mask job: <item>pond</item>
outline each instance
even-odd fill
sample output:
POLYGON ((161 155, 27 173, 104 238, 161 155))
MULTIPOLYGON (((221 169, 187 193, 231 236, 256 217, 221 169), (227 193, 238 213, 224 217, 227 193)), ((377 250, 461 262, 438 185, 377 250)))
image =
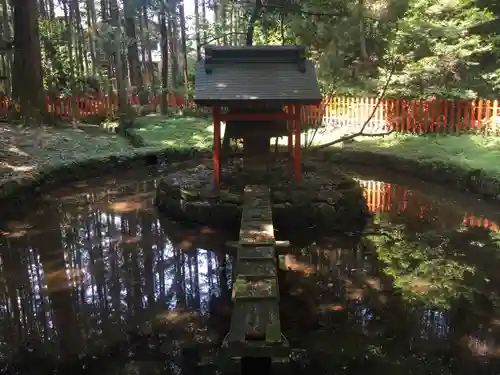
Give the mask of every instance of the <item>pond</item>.
MULTIPOLYGON (((81 182, 53 192, 0 225, 0 364, 20 374, 63 372, 126 374, 133 373, 188 373, 194 371, 193 364, 200 363, 197 373, 214 373, 216 351, 228 328, 231 310, 230 298, 233 255, 225 243, 236 235, 203 227, 187 226, 157 217, 153 202, 158 173, 154 169, 119 174, 81 182)), ((284 251, 280 281, 282 327, 294 350, 294 370, 304 374, 351 373, 436 374, 493 374, 499 371, 500 340, 499 288, 500 218, 495 208, 476 200, 416 181, 398 181, 396 177, 371 171, 349 171, 363 188, 374 221, 361 233, 347 233, 342 236, 317 238, 284 251)))

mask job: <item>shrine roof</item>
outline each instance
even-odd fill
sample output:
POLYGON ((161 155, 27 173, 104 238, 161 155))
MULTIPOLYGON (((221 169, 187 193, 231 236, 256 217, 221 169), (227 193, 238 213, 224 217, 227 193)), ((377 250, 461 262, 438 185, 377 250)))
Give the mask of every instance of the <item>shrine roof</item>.
POLYGON ((254 103, 299 104, 319 104, 322 99, 313 62, 305 58, 305 46, 253 46, 235 47, 225 46, 217 47, 208 45, 205 49, 205 59, 198 62, 196 67, 195 90, 194 100, 197 104, 206 106, 221 105, 228 106, 246 101, 254 103))

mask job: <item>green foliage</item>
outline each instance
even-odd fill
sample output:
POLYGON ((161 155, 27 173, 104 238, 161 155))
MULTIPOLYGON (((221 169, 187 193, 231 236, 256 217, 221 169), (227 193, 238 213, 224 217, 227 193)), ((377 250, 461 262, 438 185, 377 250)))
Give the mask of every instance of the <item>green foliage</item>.
POLYGON ((68 30, 65 24, 62 20, 57 20, 41 19, 39 22, 40 32, 40 36, 42 47, 42 64, 44 83, 49 87, 56 85, 65 85, 71 79, 71 75, 67 40, 68 38, 68 30))
MULTIPOLYGON (((397 66, 387 95, 426 98, 434 95, 449 98, 467 98, 492 96, 498 94, 499 82, 497 64, 492 64, 500 46, 494 33, 483 35, 471 33, 471 27, 494 18, 494 7, 478 6, 471 0, 413 0, 388 2, 376 0, 353 1, 337 0, 307 0, 300 2, 300 7, 285 6, 284 40, 288 43, 302 43, 308 46, 311 58, 317 62, 318 74, 324 92, 352 95, 376 94, 384 85, 394 62, 397 66)), ((282 41, 278 9, 267 8, 263 18, 256 24, 254 41, 258 44, 270 43, 278 44, 282 41)))
POLYGON ((409 9, 400 21, 398 30, 394 33, 392 45, 388 53, 398 59, 398 68, 394 78, 394 86, 392 93, 405 96, 428 97, 432 96, 470 98, 480 95, 492 94, 488 87, 478 87, 478 56, 491 51, 492 45, 485 37, 468 33, 468 29, 479 22, 492 18, 492 13, 472 6, 470 1, 460 0, 437 1, 433 0, 411 0, 409 9), (481 93, 473 89, 482 89, 481 93))
POLYGON ((452 302, 461 297, 471 298, 473 291, 471 287, 464 284, 466 276, 474 273, 475 268, 460 261, 447 256, 446 248, 449 243, 448 239, 439 237, 439 242, 431 244, 427 241, 424 234, 418 239, 411 239, 404 235, 401 225, 391 224, 390 229, 391 236, 374 236, 373 240, 376 246, 377 257, 384 265, 383 272, 393 278, 395 287, 399 289, 406 300, 413 305, 423 305, 427 307, 446 309, 450 307, 452 302))

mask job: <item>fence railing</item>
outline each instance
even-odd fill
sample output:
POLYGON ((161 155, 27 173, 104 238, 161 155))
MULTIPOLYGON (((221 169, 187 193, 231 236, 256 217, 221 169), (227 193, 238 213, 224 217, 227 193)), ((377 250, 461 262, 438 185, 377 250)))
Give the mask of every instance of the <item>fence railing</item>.
POLYGON ((500 123, 498 100, 419 100, 397 99, 382 99, 377 107, 377 98, 358 98, 336 97, 325 101, 318 107, 309 107, 305 109, 304 118, 315 120, 320 118, 326 125, 342 127, 350 126, 354 128, 360 128, 373 112, 373 116, 366 126, 366 131, 390 131, 414 133, 452 133, 466 130, 496 131, 500 123))
MULTIPOLYGON (((392 131, 410 133, 452 133, 471 130, 500 132, 500 113, 498 100, 419 100, 397 99, 382 99, 378 107, 376 98, 334 97, 324 100, 319 106, 304 106, 301 115, 304 124, 321 124, 333 129, 338 128, 345 128, 360 129, 373 112, 373 115, 364 129, 368 132, 383 132, 392 131)), ((108 118, 116 115, 118 105, 116 97, 75 97, 59 98, 47 97, 46 101, 47 111, 54 113, 58 116, 67 118, 97 116, 108 118)), ((190 98, 170 94, 167 98, 169 107, 187 107, 210 113, 210 108, 198 108, 190 98)), ((0 114, 6 114, 10 105, 10 99, 4 97, 0 102, 0 114)), ((146 99, 148 104, 157 108, 161 103, 161 96, 150 96, 146 99)), ((139 95, 129 95, 128 100, 129 104, 139 105, 139 95)))

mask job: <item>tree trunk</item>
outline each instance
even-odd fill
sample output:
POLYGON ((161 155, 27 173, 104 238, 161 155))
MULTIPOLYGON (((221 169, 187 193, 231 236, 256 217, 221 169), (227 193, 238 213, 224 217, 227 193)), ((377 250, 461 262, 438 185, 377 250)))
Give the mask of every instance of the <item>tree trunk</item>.
POLYGON ((14 37, 15 43, 13 81, 13 99, 19 104, 21 114, 26 121, 31 117, 43 116, 45 112, 43 93, 41 55, 40 42, 38 24, 38 11, 36 2, 28 0, 12 0, 12 4, 14 11, 13 17, 14 25, 14 37))
POLYGON ((145 34, 145 38, 147 41, 145 45, 148 63, 147 66, 149 76, 150 75, 151 79, 151 83, 154 88, 156 85, 156 78, 154 70, 152 58, 151 43, 151 39, 149 33, 149 23, 147 13, 147 9, 145 5, 143 8, 143 15, 145 34))
POLYGON ((190 90, 189 89, 188 68, 187 52, 186 39, 186 27, 185 22, 184 7, 183 0, 180 1, 179 8, 180 16, 181 40, 182 50, 183 66, 183 70, 184 86, 186 91, 190 90))
POLYGON ((221 0, 219 5, 218 12, 220 13, 219 18, 221 22, 222 26, 222 30, 223 36, 222 41, 223 45, 227 45, 228 44, 227 23, 227 8, 226 10, 227 6, 226 0, 221 0))
POLYGON ((78 58, 77 62, 81 73, 82 74, 89 71, 88 62, 86 55, 86 48, 84 45, 83 29, 80 10, 79 5, 79 0, 72 0, 72 7, 74 12, 75 18, 76 28, 75 39, 77 47, 78 53, 78 58))
POLYGON ((139 60, 138 45, 137 40, 135 20, 135 12, 132 5, 129 0, 124 1, 125 29, 127 40, 127 58, 129 66, 129 73, 131 84, 137 90, 141 92, 144 88, 144 84, 139 60))
POLYGON ((142 8, 141 8, 139 16, 139 32, 141 43, 140 53, 141 55, 141 72, 143 76, 143 83, 145 87, 147 87, 151 84, 147 66, 146 45, 146 41, 144 29, 144 22, 142 14, 142 8))
MULTIPOLYGON (((106 51, 107 66, 108 88, 108 93, 111 99, 113 92, 113 83, 112 85, 114 59, 113 58, 113 54, 106 51)), ((110 18, 109 13, 109 5, 107 0, 100 0, 100 16, 102 23, 107 24, 110 18)))
POLYGON ((169 11, 168 17, 167 30, 169 42, 170 54, 169 52, 171 65, 170 67, 171 71, 171 84, 174 89, 178 86, 177 80, 178 76, 178 62, 177 49, 175 45, 176 43, 176 29, 174 26, 174 22, 173 18, 175 15, 175 10, 173 16, 169 11))
POLYGON ((55 19, 55 11, 54 0, 47 0, 49 11, 50 20, 51 19, 55 19))
MULTIPOLYGON (((58 334, 60 349, 62 353, 62 357, 72 356, 80 353, 82 337, 81 330, 78 323, 78 309, 77 302, 74 295, 74 291, 69 286, 65 276, 66 264, 64 256, 63 243, 59 228, 52 230, 48 230, 41 228, 40 233, 33 238, 39 243, 39 253, 41 262, 43 266, 44 275, 47 285, 47 293, 50 300, 50 304, 53 312, 54 326, 58 334)), ((58 223, 60 219, 59 213, 57 207, 50 205, 43 210, 44 216, 37 219, 49 220, 52 223, 58 223)))
POLYGON ((102 22, 106 22, 109 18, 109 8, 108 4, 106 0, 100 0, 100 17, 102 22))
POLYGON ((237 33, 240 31, 240 22, 239 17, 240 15, 239 8, 235 7, 233 3, 233 9, 234 25, 233 44, 234 45, 238 45, 239 43, 240 37, 237 33))
POLYGON ((364 19, 364 0, 358 0, 359 22, 359 30, 360 52, 363 63, 364 62, 368 60, 367 46, 366 43, 364 19))
POLYGON ((200 22, 199 7, 198 0, 194 0, 194 4, 195 22, 195 33, 196 45, 197 61, 201 61, 201 50, 200 29, 200 22))
POLYGON ((207 43, 207 25, 206 6, 206 0, 202 0, 202 14, 203 32, 203 45, 206 45, 207 43))
POLYGON ((73 26, 71 12, 68 8, 67 0, 62 1, 63 5, 64 19, 68 30, 67 41, 68 55, 70 70, 70 74, 72 78, 75 76, 75 70, 73 52, 73 26))
POLYGON ((165 115, 168 113, 168 78, 169 56, 168 49, 169 51, 169 44, 167 26, 166 13, 165 6, 163 5, 160 12, 159 16, 159 21, 161 41, 162 66, 161 73, 161 81, 162 85, 161 98, 161 113, 165 115))
POLYGON ((116 81, 118 96, 118 112, 120 120, 120 126, 124 127, 126 118, 125 118, 127 111, 127 96, 125 88, 126 86, 123 71, 121 44, 121 29, 119 19, 119 10, 117 0, 110 0, 110 9, 111 23, 114 29, 114 36, 113 40, 114 46, 115 72, 116 81))
POLYGON ((96 52, 95 37, 96 15, 95 4, 93 0, 86 0, 87 14, 87 19, 88 37, 90 53, 91 61, 91 68, 93 76, 96 76, 97 72, 96 52))
POLYGON ((246 45, 249 46, 253 45, 253 40, 255 24, 257 21, 260 15, 262 8, 262 0, 256 0, 255 6, 252 13, 247 29, 246 40, 246 45))
MULTIPOLYGON (((4 56, 5 80, 5 84, 6 94, 9 95, 12 93, 12 53, 8 53, 4 56)), ((1 5, 3 17, 2 28, 2 34, 6 41, 10 41, 12 33, 11 28, 9 21, 9 14, 7 6, 7 0, 1 0, 1 5)))
POLYGON ((47 18, 47 14, 46 7, 44 1, 45 0, 38 0, 39 4, 39 13, 41 18, 47 18))

